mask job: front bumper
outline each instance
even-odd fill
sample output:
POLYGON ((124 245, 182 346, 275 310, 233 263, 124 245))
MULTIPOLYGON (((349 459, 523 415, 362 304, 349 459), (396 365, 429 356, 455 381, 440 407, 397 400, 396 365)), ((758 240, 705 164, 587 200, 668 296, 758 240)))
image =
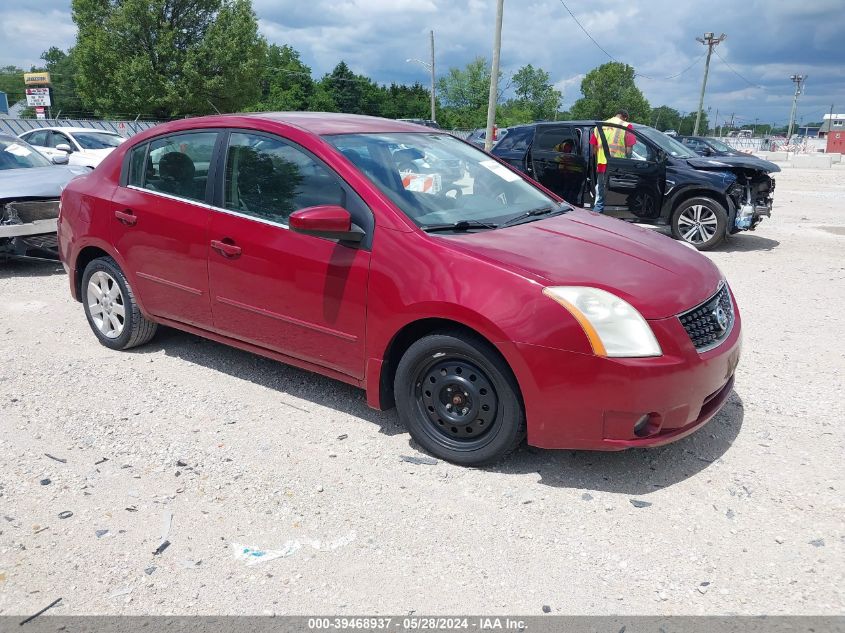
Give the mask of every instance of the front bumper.
POLYGON ((741 318, 735 306, 735 322, 730 335, 717 348, 698 354, 676 316, 649 322, 664 352, 663 356, 654 358, 611 359, 523 343, 512 343, 504 350, 517 376, 525 403, 529 444, 537 447, 563 449, 615 450, 663 445, 691 434, 715 416, 730 396, 741 349, 741 318), (633 427, 645 415, 649 416, 646 428, 638 436, 633 427))

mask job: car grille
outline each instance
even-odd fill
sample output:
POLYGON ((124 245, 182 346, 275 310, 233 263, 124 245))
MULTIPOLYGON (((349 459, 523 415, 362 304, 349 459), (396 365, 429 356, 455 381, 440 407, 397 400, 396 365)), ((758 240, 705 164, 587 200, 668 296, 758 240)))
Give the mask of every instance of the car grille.
POLYGON ((679 315, 680 321, 698 352, 704 352, 717 346, 727 338, 733 327, 735 316, 730 294, 727 285, 723 284, 717 293, 700 306, 679 315))

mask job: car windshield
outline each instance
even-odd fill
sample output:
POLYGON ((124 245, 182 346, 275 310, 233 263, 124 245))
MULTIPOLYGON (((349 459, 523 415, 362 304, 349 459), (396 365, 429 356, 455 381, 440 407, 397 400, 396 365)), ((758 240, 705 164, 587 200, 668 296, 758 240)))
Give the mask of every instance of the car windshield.
POLYGON ((74 138, 82 148, 87 150, 110 149, 114 148, 121 144, 125 139, 116 134, 107 132, 73 132, 74 138))
POLYGON ((512 218, 531 212, 526 221, 546 210, 559 210, 559 203, 480 150, 447 134, 437 133, 374 133, 364 134, 331 135, 324 138, 339 150, 411 219, 422 228, 469 222, 473 228, 491 228, 512 218))
POLYGON ((681 143, 673 138, 653 128, 647 126, 635 125, 635 130, 644 136, 670 155, 677 158, 698 158, 699 156, 681 143))
POLYGON ((726 152, 732 152, 736 151, 731 147, 723 142, 709 137, 706 141, 711 147, 719 151, 726 152))
POLYGON ((0 138, 0 170, 5 170, 40 167, 47 167, 53 164, 32 147, 22 140, 16 139, 16 140, 0 138))

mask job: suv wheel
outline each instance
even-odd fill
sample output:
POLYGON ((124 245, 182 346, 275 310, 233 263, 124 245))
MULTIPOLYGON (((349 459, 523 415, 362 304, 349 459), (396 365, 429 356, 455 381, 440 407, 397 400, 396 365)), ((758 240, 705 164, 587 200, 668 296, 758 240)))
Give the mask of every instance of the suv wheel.
POLYGON ((110 257, 103 257, 92 260, 85 269, 82 281, 82 292, 83 304, 88 323, 101 344, 116 350, 128 349, 148 342, 156 332, 157 324, 145 318, 140 312, 131 289, 123 273, 115 261, 110 257))
POLYGON ((525 421, 523 408, 512 372, 491 346, 480 338, 458 332, 428 335, 414 343, 402 357, 395 376, 394 391, 399 416, 414 439, 428 452, 447 461, 463 465, 480 465, 500 460, 518 446, 525 434, 525 421))
POLYGON ((676 208, 672 216, 671 228, 673 236, 690 244, 699 250, 707 250, 716 246, 725 238, 727 223, 727 213, 724 207, 713 199, 705 197, 695 197, 682 201, 676 208))

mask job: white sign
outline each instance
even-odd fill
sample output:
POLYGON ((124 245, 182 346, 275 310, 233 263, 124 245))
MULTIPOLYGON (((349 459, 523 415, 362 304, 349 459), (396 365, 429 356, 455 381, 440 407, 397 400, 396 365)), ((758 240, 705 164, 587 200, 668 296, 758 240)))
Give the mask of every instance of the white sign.
POLYGON ((36 118, 39 119, 45 119, 46 117, 45 112, 45 108, 40 106, 39 106, 35 108, 36 112, 36 118))
POLYGON ((51 106, 50 95, 50 89, 46 87, 41 88, 26 88, 27 105, 31 107, 45 106, 47 107, 51 106))

